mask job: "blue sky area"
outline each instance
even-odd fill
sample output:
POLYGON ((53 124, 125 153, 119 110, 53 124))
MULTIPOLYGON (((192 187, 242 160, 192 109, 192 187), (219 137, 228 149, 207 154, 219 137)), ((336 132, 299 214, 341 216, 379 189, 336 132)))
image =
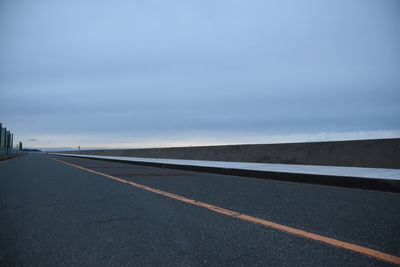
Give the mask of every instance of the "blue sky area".
POLYGON ((18 0, 0 2, 0 121, 15 133, 14 141, 23 141, 26 147, 55 148, 80 146, 84 148, 109 147, 146 147, 244 143, 268 143, 400 137, 400 2, 396 0, 326 1, 206 1, 89 1, 18 0))

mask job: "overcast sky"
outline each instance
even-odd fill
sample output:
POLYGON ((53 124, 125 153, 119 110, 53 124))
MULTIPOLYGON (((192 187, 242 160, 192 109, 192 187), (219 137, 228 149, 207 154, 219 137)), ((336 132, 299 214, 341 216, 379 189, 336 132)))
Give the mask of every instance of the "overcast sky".
POLYGON ((396 0, 269 1, 261 0, 159 1, 5 0, 0 2, 0 122, 14 132, 15 141, 23 141, 26 147, 141 147, 238 143, 258 143, 400 137, 400 2, 396 0))

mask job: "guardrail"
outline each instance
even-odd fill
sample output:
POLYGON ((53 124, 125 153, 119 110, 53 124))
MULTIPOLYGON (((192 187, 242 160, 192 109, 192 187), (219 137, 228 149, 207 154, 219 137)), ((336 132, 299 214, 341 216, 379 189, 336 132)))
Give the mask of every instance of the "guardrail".
POLYGON ((391 168, 400 169, 400 138, 393 138, 391 139, 359 140, 347 141, 318 142, 302 143, 272 144, 227 145, 219 146, 180 147, 162 148, 136 149, 87 150, 75 151, 64 151, 61 153, 105 156, 119 156, 132 157, 155 158, 198 160, 265 163, 294 164, 357 167, 384 168, 391 168))

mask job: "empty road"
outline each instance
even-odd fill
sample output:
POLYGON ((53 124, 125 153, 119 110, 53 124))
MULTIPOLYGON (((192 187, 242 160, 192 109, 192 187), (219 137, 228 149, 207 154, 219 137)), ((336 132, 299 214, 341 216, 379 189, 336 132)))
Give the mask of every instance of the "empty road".
POLYGON ((105 161, 40 154, 31 154, 0 162, 0 266, 214 266, 218 265, 245 266, 394 266, 400 262, 400 194, 394 193, 277 181, 176 170, 105 161))

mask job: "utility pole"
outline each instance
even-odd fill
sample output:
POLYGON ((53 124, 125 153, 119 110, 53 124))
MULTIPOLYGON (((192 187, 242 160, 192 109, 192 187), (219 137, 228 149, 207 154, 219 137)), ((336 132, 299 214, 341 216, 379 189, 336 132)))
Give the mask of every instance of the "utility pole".
POLYGON ((8 156, 9 152, 9 147, 10 135, 10 131, 6 130, 5 139, 5 145, 6 153, 8 156))
POLYGON ((3 141, 4 137, 2 123, 0 123, 0 154, 3 153, 3 141))
POLYGON ((10 142, 10 146, 11 154, 13 151, 12 152, 13 149, 13 133, 11 133, 10 142))
POLYGON ((0 151, 3 146, 2 141, 2 131, 3 133, 2 128, 2 123, 0 123, 0 151))

